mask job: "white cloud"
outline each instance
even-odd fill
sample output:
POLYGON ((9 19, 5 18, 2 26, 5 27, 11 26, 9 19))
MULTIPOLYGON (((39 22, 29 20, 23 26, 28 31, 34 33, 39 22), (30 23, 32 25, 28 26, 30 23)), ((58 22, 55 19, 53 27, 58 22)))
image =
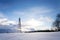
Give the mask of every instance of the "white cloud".
POLYGON ((12 24, 13 25, 17 25, 17 22, 9 20, 6 18, 5 19, 5 15, 1 12, 0 13, 0 25, 8 25, 12 24))
POLYGON ((46 7, 30 7, 32 8, 27 8, 21 11, 19 10, 11 12, 15 15, 21 16, 21 15, 25 17, 34 17, 38 14, 44 14, 49 13, 53 11, 53 9, 49 9, 46 7))
POLYGON ((52 9, 49 9, 45 7, 31 7, 33 8, 28 8, 21 11, 14 11, 13 13, 18 16, 22 16, 21 15, 26 19, 26 21, 22 22, 22 26, 23 24, 24 26, 22 29, 25 31, 24 29, 27 29, 25 30, 32 28, 35 30, 46 29, 50 27, 51 26, 50 22, 51 24, 54 20, 52 18, 48 17, 40 16, 40 18, 39 19, 35 19, 35 17, 38 17, 35 15, 40 14, 44 14, 49 13, 53 11, 52 9), (28 21, 28 19, 29 19, 29 20, 28 21), (50 25, 49 26, 49 24, 50 24, 50 25))
POLYGON ((54 21, 51 17, 45 16, 40 16, 40 19, 38 20, 48 22, 53 22, 54 21))
MULTIPOLYGON (((26 21, 21 24, 23 25, 27 25, 23 27, 22 30, 24 29, 29 29, 33 28, 35 30, 41 30, 50 29, 51 28, 51 24, 53 21, 53 19, 49 17, 45 17, 41 16, 40 19, 35 19, 33 18, 26 21)), ((24 31, 25 31, 26 30, 24 30, 24 31)))
POLYGON ((12 24, 13 25, 17 25, 17 22, 8 20, 7 18, 0 18, 0 25, 8 25, 12 24))
POLYGON ((45 7, 33 7, 26 10, 28 13, 34 14, 37 14, 48 13, 52 11, 52 9, 49 9, 45 7))
MULTIPOLYGON (((52 23, 53 21, 53 19, 49 17, 44 17, 42 16, 38 19, 36 19, 32 18, 28 20, 27 19, 24 23, 23 21, 22 24, 23 26, 24 24, 24 28, 22 25, 22 32, 23 31, 30 31, 31 29, 31 28, 35 30, 41 30, 50 29, 51 27, 49 23, 52 23)), ((13 25, 17 25, 17 22, 15 21, 11 21, 6 18, 0 18, 0 25, 8 25, 12 24, 13 25)))

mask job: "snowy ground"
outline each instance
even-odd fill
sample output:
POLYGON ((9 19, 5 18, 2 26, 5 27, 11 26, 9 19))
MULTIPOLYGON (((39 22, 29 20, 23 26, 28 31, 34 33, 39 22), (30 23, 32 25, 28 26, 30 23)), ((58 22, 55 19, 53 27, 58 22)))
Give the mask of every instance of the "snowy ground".
POLYGON ((0 40, 60 40, 60 32, 40 32, 38 33, 0 33, 0 40))

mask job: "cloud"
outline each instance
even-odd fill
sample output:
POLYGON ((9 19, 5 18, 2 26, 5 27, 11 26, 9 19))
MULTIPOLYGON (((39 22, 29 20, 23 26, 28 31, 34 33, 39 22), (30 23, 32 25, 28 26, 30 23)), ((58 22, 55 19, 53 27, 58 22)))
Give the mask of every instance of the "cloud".
MULTIPOLYGON (((34 19, 34 18, 32 18, 22 23, 22 25, 27 25, 23 27, 23 26, 22 26, 22 31, 23 29, 28 29, 26 30, 27 31, 27 30, 30 30, 31 31, 31 29, 34 29, 34 30, 46 30, 46 29, 49 29, 50 30, 51 27, 51 24, 54 20, 51 18, 50 17, 47 17, 45 16, 45 17, 41 16, 39 19, 34 19)), ((25 31, 25 30, 24 30, 25 31)))
POLYGON ((15 16, 17 15, 18 16, 26 19, 30 18, 34 18, 40 16, 41 15, 45 15, 45 14, 53 12, 55 10, 45 7, 29 7, 31 8, 27 8, 22 10, 16 10, 12 12, 15 16))
POLYGON ((18 14, 22 14, 20 13, 27 14, 40 14, 45 13, 43 14, 48 13, 54 11, 51 9, 46 8, 48 7, 30 7, 32 8, 28 8, 21 11, 15 11, 12 13, 18 14))
POLYGON ((51 17, 48 17, 48 16, 43 16, 43 15, 42 16, 41 15, 39 19, 34 19, 38 17, 36 15, 39 14, 40 15, 40 14, 46 14, 46 13, 49 13, 53 11, 52 9, 49 9, 45 7, 31 7, 31 8, 28 8, 21 11, 13 11, 13 14, 18 15, 18 16, 23 16, 25 20, 26 19, 24 22, 22 22, 22 30, 24 30, 24 31, 26 30, 27 31, 28 30, 34 29, 34 30, 43 30, 43 29, 50 29, 51 26, 53 21, 54 21, 51 17), (28 18, 27 20, 26 18, 28 18), (24 30, 24 29, 26 29, 24 30))
POLYGON ((54 21, 51 17, 45 16, 40 16, 40 19, 38 20, 48 22, 53 22, 54 21))
POLYGON ((17 10, 12 12, 14 15, 23 16, 26 18, 29 17, 36 17, 37 13, 38 15, 43 14, 49 13, 53 11, 53 9, 49 9, 46 7, 30 7, 32 8, 28 8, 21 10, 17 10))
POLYGON ((0 25, 17 25, 17 22, 15 21, 10 20, 6 18, 7 17, 3 14, 5 13, 0 12, 0 25))
POLYGON ((51 25, 54 20, 51 18, 47 16, 43 16, 43 15, 42 16, 39 16, 40 14, 46 14, 46 13, 49 13, 53 11, 53 9, 48 9, 47 7, 31 7, 31 8, 27 8, 22 10, 17 10, 12 12, 13 14, 23 18, 22 20, 25 20, 22 22, 22 30, 26 31, 25 30, 31 30, 31 29, 34 29, 34 30, 41 30, 42 29, 43 30, 43 29, 46 29, 51 27, 51 25), (37 16, 39 16, 39 19, 34 19, 37 18, 37 16), (25 29, 25 30, 24 29, 25 29))
MULTIPOLYGON (((32 19, 27 20, 24 22, 22 22, 21 26, 22 24, 21 28, 22 26, 22 31, 28 31, 37 30, 41 30, 50 29, 51 28, 50 24, 48 27, 48 23, 54 22, 53 21, 53 19, 49 17, 44 17, 42 16, 38 19, 30 18, 32 19), (24 28, 23 26, 24 24, 24 28)), ((17 25, 17 23, 18 22, 9 20, 6 18, 0 18, 0 25, 6 25, 10 26, 11 25, 17 25)), ((18 29, 17 26, 15 28, 11 27, 14 29, 18 29)))
POLYGON ((0 18, 0 25, 17 25, 17 22, 15 21, 11 21, 6 18, 0 18))
POLYGON ((28 8, 26 11, 29 13, 33 14, 37 14, 48 13, 52 11, 52 9, 49 9, 45 7, 31 7, 33 8, 28 8))

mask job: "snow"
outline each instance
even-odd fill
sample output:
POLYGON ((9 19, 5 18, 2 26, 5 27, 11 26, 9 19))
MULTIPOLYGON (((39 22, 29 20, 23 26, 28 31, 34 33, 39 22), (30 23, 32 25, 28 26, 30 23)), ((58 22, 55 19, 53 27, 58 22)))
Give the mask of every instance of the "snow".
POLYGON ((38 32, 36 33, 0 33, 0 40, 60 40, 60 32, 38 32))

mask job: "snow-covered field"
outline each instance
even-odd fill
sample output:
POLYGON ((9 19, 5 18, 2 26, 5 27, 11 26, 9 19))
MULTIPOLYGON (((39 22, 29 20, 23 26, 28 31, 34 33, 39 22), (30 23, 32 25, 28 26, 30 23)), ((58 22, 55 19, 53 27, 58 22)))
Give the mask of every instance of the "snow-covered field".
POLYGON ((60 32, 38 32, 36 33, 0 33, 0 40, 60 40, 60 32))

